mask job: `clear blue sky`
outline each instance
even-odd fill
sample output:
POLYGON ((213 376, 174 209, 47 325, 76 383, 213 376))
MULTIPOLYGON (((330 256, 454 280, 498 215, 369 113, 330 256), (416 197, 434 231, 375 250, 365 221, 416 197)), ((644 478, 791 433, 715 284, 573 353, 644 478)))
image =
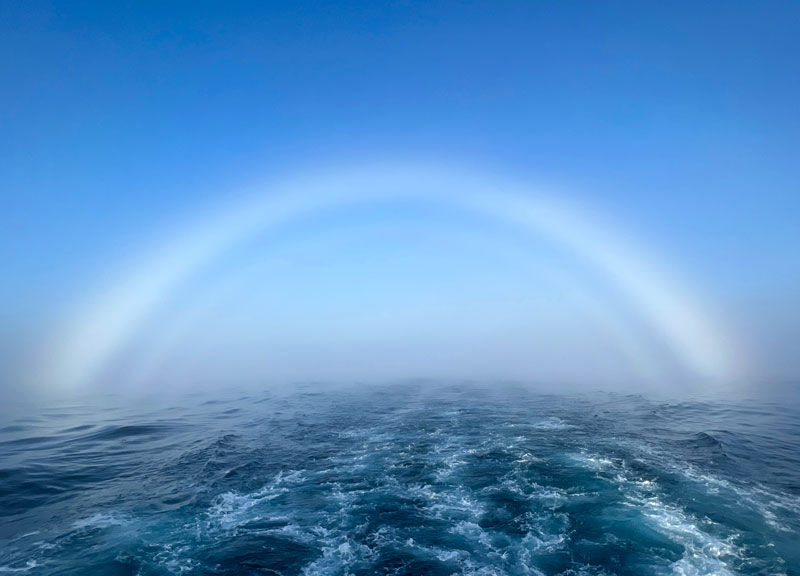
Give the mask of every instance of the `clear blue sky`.
POLYGON ((798 337, 793 322, 800 317, 800 2, 482 2, 457 3, 363 2, 183 2, 28 2, 0 5, 0 226, 0 318, 15 330, 46 317, 63 292, 72 294, 157 230, 194 207, 208 204, 250 180, 309 166, 376 157, 440 159, 547 184, 605 211, 677 262, 714 297, 775 340, 798 337))

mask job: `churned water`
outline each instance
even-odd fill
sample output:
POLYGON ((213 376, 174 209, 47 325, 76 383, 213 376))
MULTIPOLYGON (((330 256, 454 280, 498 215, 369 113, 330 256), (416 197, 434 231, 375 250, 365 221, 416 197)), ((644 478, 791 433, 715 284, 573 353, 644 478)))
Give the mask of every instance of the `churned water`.
POLYGON ((410 385, 341 389, 302 386, 290 392, 199 395, 159 402, 108 397, 9 410, 0 430, 0 572, 20 574, 130 575, 183 574, 471 574, 479 575, 567 574, 800 574, 800 409, 784 402, 720 400, 666 402, 639 395, 603 394, 547 395, 516 387, 410 385))

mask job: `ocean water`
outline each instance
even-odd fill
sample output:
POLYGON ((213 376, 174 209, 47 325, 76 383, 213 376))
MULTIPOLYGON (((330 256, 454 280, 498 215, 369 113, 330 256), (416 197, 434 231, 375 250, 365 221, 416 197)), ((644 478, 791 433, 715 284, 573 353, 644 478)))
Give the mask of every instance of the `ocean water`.
POLYGON ((543 394, 523 387, 417 384, 379 387, 315 387, 242 394, 223 392, 146 399, 120 396, 73 398, 43 405, 6 406, 0 429, 0 573, 77 575, 260 574, 598 575, 603 574, 800 574, 800 408, 778 397, 760 400, 727 398, 670 400, 618 393, 543 394))

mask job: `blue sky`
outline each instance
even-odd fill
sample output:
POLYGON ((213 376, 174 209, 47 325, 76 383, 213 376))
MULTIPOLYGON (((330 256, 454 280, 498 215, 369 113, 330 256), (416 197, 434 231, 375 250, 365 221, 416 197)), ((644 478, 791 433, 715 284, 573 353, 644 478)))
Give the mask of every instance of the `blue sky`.
POLYGON ((30 330, 32 339, 45 338, 53 318, 107 271, 192 213, 236 195, 236 191, 260 179, 375 159, 398 158, 462 165, 533 182, 607 217, 675 265, 763 347, 777 349, 768 362, 777 377, 795 377, 789 342, 799 335, 795 320, 800 320, 800 161, 800 36, 800 6, 795 2, 697 2, 334 3, 185 3, 27 2, 0 6, 0 180, 3 238, 0 248, 0 313, 6 327, 1 343, 8 350, 30 330))

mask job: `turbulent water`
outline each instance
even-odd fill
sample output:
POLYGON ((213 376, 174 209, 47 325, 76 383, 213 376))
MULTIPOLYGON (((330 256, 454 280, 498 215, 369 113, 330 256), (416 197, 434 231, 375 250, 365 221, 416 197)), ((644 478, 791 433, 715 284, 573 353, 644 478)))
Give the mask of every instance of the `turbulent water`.
POLYGON ((410 385, 372 388, 302 388, 245 395, 194 395, 170 401, 107 397, 9 410, 0 425, 0 573, 93 575, 155 574, 567 574, 800 574, 800 409, 785 402, 731 400, 666 402, 639 395, 601 394, 547 395, 516 387, 410 385))

